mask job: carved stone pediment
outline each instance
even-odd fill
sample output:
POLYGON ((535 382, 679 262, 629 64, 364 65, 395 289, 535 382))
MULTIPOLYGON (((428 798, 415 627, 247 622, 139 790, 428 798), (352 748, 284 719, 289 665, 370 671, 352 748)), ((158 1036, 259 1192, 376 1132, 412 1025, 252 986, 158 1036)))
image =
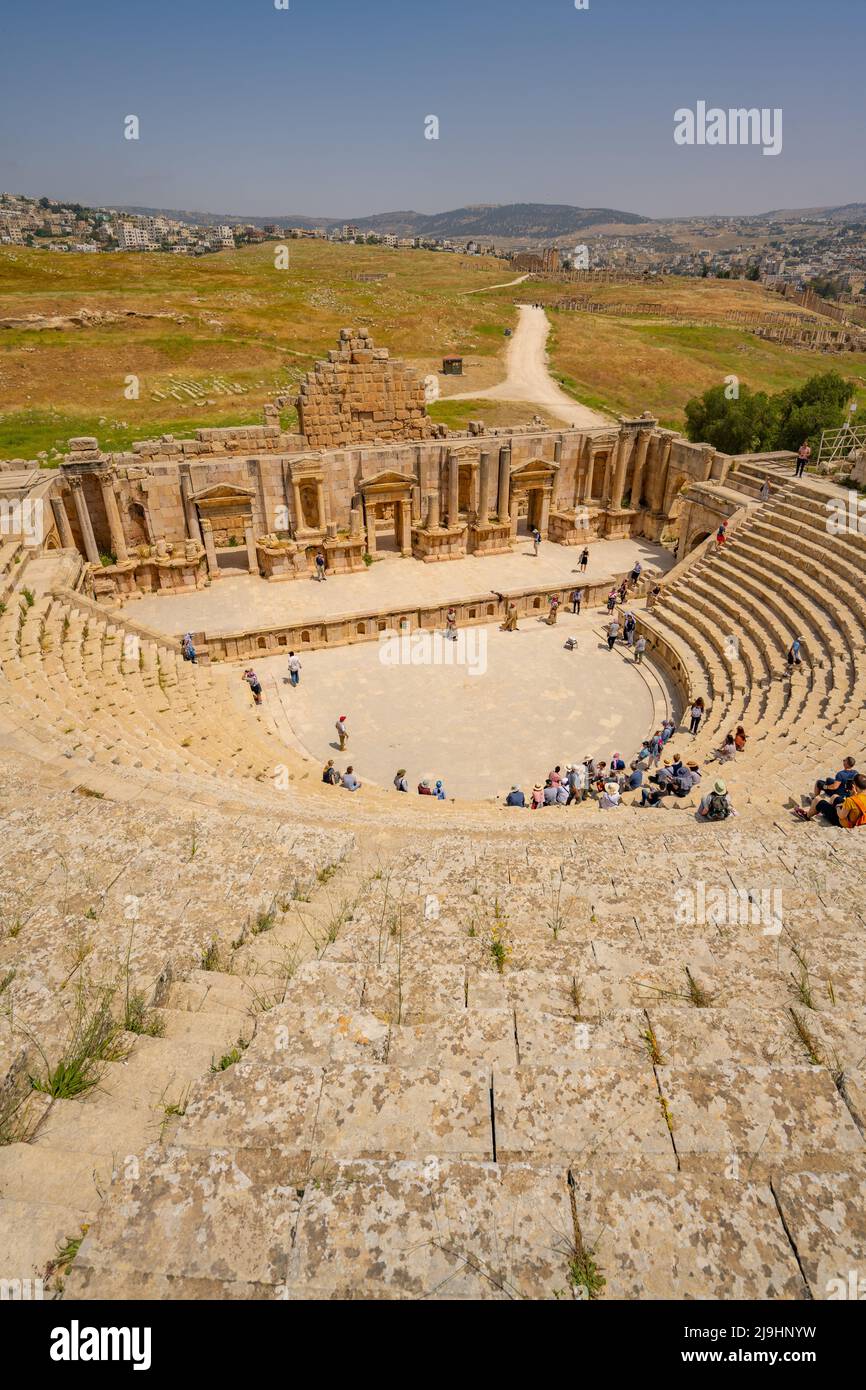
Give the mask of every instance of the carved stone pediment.
POLYGON ((512 468, 511 473, 512 483, 521 485, 533 482, 546 483, 554 478, 560 466, 557 462, 539 459, 531 460, 512 468))
POLYGON ((361 492, 365 494, 391 493, 402 490, 409 491, 417 484, 417 479, 412 475, 402 473, 395 470, 384 470, 368 478, 360 480, 358 485, 361 492))
POLYGON ((236 504, 250 505, 256 495, 254 489, 227 483, 219 483, 191 494, 190 500, 199 505, 224 506, 236 504))

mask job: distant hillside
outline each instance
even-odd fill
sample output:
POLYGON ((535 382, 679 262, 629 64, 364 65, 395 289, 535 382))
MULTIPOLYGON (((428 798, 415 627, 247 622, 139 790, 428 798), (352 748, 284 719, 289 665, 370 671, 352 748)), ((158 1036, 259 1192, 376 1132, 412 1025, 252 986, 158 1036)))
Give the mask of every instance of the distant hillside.
POLYGON ((408 210, 391 212, 362 217, 315 217, 287 213, 264 216, 251 216, 235 213, 215 213, 134 206, 125 206, 117 210, 139 215, 159 215, 201 225, 247 223, 258 227, 272 222, 282 226, 334 228, 350 223, 363 231, 407 237, 420 236, 433 238, 474 237, 486 238, 509 237, 553 238, 570 235, 598 225, 647 223, 651 220, 638 214, 605 208, 585 208, 537 203, 517 203, 500 205, 472 205, 440 213, 427 215, 408 210))
POLYGON ((378 231, 397 230, 388 224, 399 221, 404 235, 436 237, 527 237, 540 238, 564 236, 597 225, 613 223, 632 224, 649 221, 641 215, 603 208, 583 208, 566 205, 552 205, 536 203, 516 203, 501 205, 472 205, 432 215, 405 213, 386 214, 370 219, 360 219, 356 225, 378 231))
POLYGON ((787 221, 795 219, 816 217, 839 223, 866 223, 866 203, 856 202, 843 205, 794 209, 781 209, 764 214, 754 220, 768 220, 787 221))

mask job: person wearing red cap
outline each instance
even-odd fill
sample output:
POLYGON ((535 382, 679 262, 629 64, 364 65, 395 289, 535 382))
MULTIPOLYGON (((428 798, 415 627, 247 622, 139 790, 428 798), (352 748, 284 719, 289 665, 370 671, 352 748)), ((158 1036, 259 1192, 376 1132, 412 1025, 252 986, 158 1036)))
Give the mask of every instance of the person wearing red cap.
POLYGON ((346 726, 346 716, 341 714, 336 723, 336 729, 339 741, 339 747, 341 751, 344 750, 348 741, 348 732, 346 726))

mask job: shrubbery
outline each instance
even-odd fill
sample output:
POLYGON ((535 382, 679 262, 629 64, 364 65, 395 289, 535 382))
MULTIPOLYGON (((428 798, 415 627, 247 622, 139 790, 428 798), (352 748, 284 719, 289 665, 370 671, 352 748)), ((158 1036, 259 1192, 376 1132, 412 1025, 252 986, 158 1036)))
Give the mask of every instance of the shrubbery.
POLYGON ((722 452, 733 454, 796 450, 806 438, 815 452, 819 443, 822 430, 842 427, 847 407, 856 387, 834 370, 810 378, 800 385, 774 395, 753 391, 747 386, 740 384, 736 398, 729 398, 730 387, 720 385, 709 389, 701 396, 692 398, 685 406, 687 436, 691 441, 711 443, 722 452))

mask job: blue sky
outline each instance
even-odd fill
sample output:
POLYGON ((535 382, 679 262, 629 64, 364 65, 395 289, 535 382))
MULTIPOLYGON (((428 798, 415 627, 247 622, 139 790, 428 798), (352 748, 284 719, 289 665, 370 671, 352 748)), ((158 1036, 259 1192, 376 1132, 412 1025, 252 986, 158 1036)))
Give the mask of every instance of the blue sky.
POLYGON ((866 0, 642 0, 591 0, 588 11, 577 11, 572 0, 290 0, 289 10, 276 10, 273 0, 33 0, 5 8, 0 99, 0 189, 101 204, 136 204, 264 215, 357 216, 400 208, 433 213, 467 203, 533 201, 614 207, 657 217, 866 201, 866 86, 861 75, 866 43, 866 0), (784 146, 773 159, 750 147, 682 147, 673 143, 674 110, 702 100, 714 106, 782 107, 784 146), (123 140, 123 119, 130 113, 140 117, 140 141, 123 140), (424 140, 424 117, 433 114, 441 121, 439 141, 424 140))

